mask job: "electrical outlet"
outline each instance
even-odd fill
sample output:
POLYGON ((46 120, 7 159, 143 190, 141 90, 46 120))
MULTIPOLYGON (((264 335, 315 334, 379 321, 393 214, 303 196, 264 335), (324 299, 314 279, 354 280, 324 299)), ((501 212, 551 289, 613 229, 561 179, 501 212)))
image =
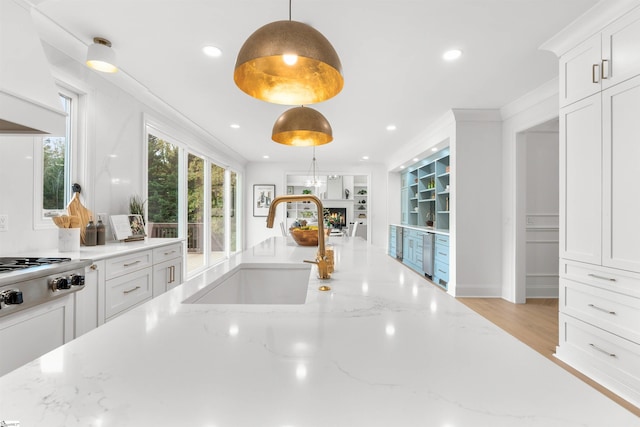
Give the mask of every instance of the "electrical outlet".
POLYGON ((3 214, 1 215, 0 216, 0 232, 7 231, 8 231, 9 227, 8 226, 8 215, 4 214, 3 214))

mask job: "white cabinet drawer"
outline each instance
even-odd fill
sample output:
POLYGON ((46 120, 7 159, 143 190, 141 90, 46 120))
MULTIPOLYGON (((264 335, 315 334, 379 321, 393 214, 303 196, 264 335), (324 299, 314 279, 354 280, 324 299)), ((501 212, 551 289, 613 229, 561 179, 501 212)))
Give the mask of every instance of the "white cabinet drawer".
POLYGON ((571 281, 566 279, 561 279, 560 308, 563 313, 567 314, 640 344, 640 331, 638 327, 640 323, 640 299, 571 281))
POLYGON ((588 284, 615 292, 631 295, 640 298, 640 274, 614 269, 564 260, 561 260, 560 267, 560 277, 583 283, 588 284))
POLYGON ((636 405, 640 402, 640 345, 636 344, 566 315, 560 314, 560 345, 557 351, 557 356, 562 360, 636 405))
POLYGON ((106 282, 105 297, 105 317, 108 319, 152 297, 152 269, 149 267, 132 273, 115 278, 106 282))
POLYGON ((152 250, 147 250, 109 259, 106 260, 106 278, 107 280, 138 270, 148 267, 152 265, 152 250))
POLYGON ((182 257, 182 243, 177 243, 153 249, 153 263, 156 264, 172 259, 179 257, 182 257))

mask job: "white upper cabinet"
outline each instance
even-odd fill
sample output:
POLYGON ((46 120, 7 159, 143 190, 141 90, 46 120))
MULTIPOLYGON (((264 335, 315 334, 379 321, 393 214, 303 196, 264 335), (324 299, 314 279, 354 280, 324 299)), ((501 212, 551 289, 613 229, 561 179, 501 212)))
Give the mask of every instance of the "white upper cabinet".
POLYGON ((560 257, 599 265, 601 261, 601 219, 602 181, 601 154, 602 150, 601 133, 601 94, 595 94, 560 110, 560 210, 561 225, 560 242, 560 257))
POLYGON ((565 106, 596 93, 601 90, 600 77, 601 47, 601 35, 597 34, 571 50, 560 58, 560 105, 565 106))
POLYGON ((560 59, 560 106, 566 106, 626 80, 640 73, 640 7, 632 11, 605 27, 603 31, 589 38, 577 46, 562 55, 560 59))
POLYGON ((631 271, 640 272, 640 194, 637 187, 640 182, 640 75, 602 92, 603 117, 603 234, 603 257, 602 264, 606 266, 631 271))
POLYGON ((640 8, 638 8, 607 26, 602 33, 602 60, 601 64, 602 88, 605 89, 614 85, 622 82, 640 73, 640 8))

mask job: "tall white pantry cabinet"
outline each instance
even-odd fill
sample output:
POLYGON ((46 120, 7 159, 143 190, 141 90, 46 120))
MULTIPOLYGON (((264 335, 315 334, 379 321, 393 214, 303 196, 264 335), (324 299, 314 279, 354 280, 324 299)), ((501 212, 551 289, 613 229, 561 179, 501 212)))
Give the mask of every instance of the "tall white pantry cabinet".
MULTIPOLYGON (((559 343, 556 356, 634 404, 640 407, 640 2, 627 2, 627 10, 604 22, 597 33, 582 30, 585 37, 581 43, 569 44, 577 40, 563 33, 546 45, 560 57, 560 288, 559 343)), ((583 19, 593 29, 594 19, 583 19)))

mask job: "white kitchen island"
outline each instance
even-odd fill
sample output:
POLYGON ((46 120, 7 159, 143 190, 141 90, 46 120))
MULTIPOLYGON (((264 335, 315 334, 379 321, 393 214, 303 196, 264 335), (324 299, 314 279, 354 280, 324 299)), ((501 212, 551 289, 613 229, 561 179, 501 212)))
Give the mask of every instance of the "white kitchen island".
POLYGON ((384 249, 371 246, 361 239, 331 238, 337 259, 330 292, 320 292, 314 266, 305 305, 216 305, 182 304, 183 300, 240 263, 298 262, 313 258, 316 248, 299 247, 283 238, 272 238, 46 355, 0 378, 0 420, 18 420, 25 426, 106 427, 186 426, 190 427, 431 426, 437 427, 592 426, 623 427, 640 426, 640 419, 512 337, 384 253, 384 249))

